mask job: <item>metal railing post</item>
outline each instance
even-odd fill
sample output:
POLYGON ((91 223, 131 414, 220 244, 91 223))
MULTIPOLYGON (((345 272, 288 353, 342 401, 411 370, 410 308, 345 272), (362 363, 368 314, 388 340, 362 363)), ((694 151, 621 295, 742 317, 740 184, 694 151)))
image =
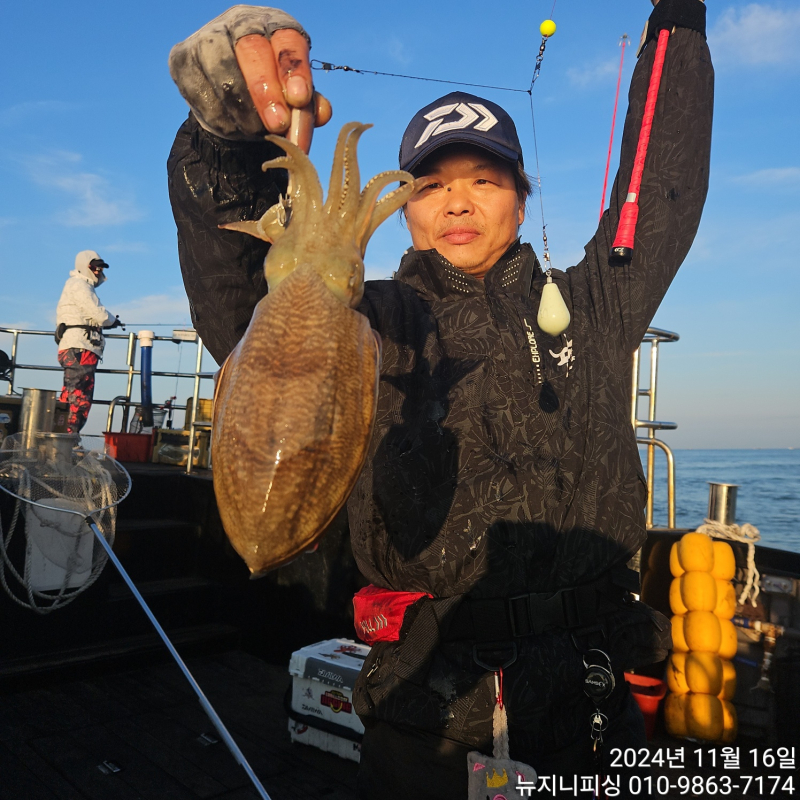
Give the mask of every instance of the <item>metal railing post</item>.
POLYGON ((639 385, 640 375, 640 362, 641 344, 636 350, 633 355, 632 376, 631 399, 631 423, 635 432, 637 423, 638 411, 639 385))
MULTIPOLYGON (((130 396, 119 395, 110 400, 107 418, 107 431, 112 433, 113 415, 117 404, 121 401, 125 404, 125 408, 130 404, 130 396)), ((125 433, 124 427, 120 430, 125 433)))
MULTIPOLYGON (((136 335, 133 331, 128 334, 128 341, 127 358, 128 372, 126 386, 126 393, 128 401, 132 396, 133 379, 135 373, 136 335)), ((127 431, 129 422, 129 410, 130 406, 126 403, 123 409, 121 432, 127 431)))
POLYGON ((10 373, 10 378, 7 394, 11 395, 13 393, 15 377, 17 356, 19 331, 15 330, 12 334, 11 363, 12 362, 10 373))
POLYGON ((186 473, 191 475, 193 468, 193 453, 196 434, 195 424, 197 416, 197 411, 199 400, 199 393, 201 376, 203 351, 203 345, 201 337, 198 334, 197 341, 197 355, 196 359, 192 408, 189 423, 189 432, 188 455, 186 473))
MULTIPOLYGON (((659 343, 657 339, 651 343, 648 406, 648 422, 654 422, 656 418, 657 374, 659 343)), ((647 454, 647 474, 648 486, 653 486, 655 482, 655 445, 649 444, 647 454)), ((653 527, 654 502, 654 492, 650 491, 648 495, 647 510, 647 527, 653 527)), ((656 437, 654 428, 651 427, 648 432, 648 440, 654 441, 656 437)))
POLYGON ((656 421, 657 380, 659 348, 660 342, 673 342, 679 339, 678 334, 649 327, 643 342, 651 345, 649 384, 647 389, 639 389, 640 371, 640 355, 641 347, 634 353, 632 369, 633 373, 631 395, 631 417, 635 434, 639 428, 647 429, 647 437, 636 437, 637 444, 647 446, 647 484, 648 494, 646 508, 646 526, 652 529, 654 522, 655 447, 660 448, 665 454, 667 462, 668 522, 670 528, 675 528, 675 479, 674 458, 671 449, 656 437, 656 430, 672 430, 678 427, 675 423, 656 421), (638 415, 638 399, 643 396, 648 396, 648 411, 646 420, 639 420, 638 415))

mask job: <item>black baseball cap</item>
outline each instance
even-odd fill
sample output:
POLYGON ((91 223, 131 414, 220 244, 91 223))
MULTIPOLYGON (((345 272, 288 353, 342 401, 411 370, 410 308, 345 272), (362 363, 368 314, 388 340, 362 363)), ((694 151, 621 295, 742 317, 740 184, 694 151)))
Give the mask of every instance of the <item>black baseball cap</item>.
POLYGON ((96 269, 100 268, 101 269, 106 269, 110 267, 102 258, 98 257, 91 260, 90 259, 89 266, 96 269))
POLYGON ((514 122, 505 110, 491 101, 463 92, 453 92, 438 99, 417 112, 408 125, 402 139, 399 156, 400 169, 411 171, 433 152, 445 145, 456 143, 470 144, 486 149, 503 159, 514 164, 524 165, 521 147, 514 122))

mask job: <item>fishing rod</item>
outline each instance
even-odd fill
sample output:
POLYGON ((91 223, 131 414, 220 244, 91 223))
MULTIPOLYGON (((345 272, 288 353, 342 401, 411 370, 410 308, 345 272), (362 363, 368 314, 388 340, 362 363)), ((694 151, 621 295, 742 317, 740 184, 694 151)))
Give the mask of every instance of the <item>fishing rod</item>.
POLYGON ((649 84, 643 118, 627 196, 620 213, 617 231, 610 253, 609 263, 617 266, 629 264, 633 257, 635 232, 639 209, 638 201, 657 99, 670 31, 666 29, 660 31, 649 84))
POLYGON ((612 120, 611 131, 606 165, 604 177, 599 217, 601 220, 605 206, 605 199, 613 145, 615 125, 617 113, 623 67, 624 58, 626 46, 630 44, 627 33, 624 33, 620 40, 621 53, 612 120))

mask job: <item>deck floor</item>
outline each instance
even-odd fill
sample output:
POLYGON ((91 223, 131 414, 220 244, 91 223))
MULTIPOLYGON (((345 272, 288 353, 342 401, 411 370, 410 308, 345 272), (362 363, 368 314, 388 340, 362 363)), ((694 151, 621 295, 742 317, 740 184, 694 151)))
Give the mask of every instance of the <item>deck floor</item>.
MULTIPOLYGON (((259 796, 222 741, 206 746, 200 738, 204 733, 219 738, 188 683, 173 662, 0 695, 0 799, 5 800, 187 800, 196 798, 255 799, 259 796), (105 762, 118 766, 118 773, 102 767, 105 762)), ((276 667, 243 652, 233 651, 186 660, 190 669, 273 800, 355 800, 356 764, 307 746, 290 742, 282 699, 290 680, 285 668, 276 667)))
MULTIPOLYGON (((42 687, 0 693, 0 800, 243 800, 259 800, 246 775, 221 741, 208 745, 201 740, 204 734, 219 738, 185 678, 174 663, 170 662, 50 683, 42 687)), ((186 659, 190 669, 273 800, 357 800, 356 787, 357 764, 289 740, 283 698, 290 679, 285 667, 271 665, 252 655, 236 650, 186 659)), ((680 775, 728 776, 736 781, 741 775, 709 767, 702 769, 691 760, 698 743, 675 740, 658 731, 649 750, 686 748, 686 769, 653 766, 653 780, 666 775, 673 787, 657 796, 672 800, 687 795, 676 785, 680 775)), ((742 765, 745 773, 773 775, 776 769, 750 769, 742 765)), ((741 744, 744 759, 749 747, 766 743, 741 744)), ((755 787, 747 796, 760 795, 755 787)), ((791 773, 779 771, 784 779, 791 773)))

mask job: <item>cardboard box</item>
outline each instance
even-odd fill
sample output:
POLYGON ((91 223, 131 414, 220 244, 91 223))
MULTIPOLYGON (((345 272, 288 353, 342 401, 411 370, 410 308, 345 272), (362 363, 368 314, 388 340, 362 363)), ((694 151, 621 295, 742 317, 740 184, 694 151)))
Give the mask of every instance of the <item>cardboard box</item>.
POLYGON ((302 742, 355 761, 360 761, 360 742, 364 728, 353 708, 352 695, 356 680, 370 650, 369 646, 346 639, 334 639, 307 646, 292 654, 289 669, 292 679, 289 728, 292 741, 302 742))

